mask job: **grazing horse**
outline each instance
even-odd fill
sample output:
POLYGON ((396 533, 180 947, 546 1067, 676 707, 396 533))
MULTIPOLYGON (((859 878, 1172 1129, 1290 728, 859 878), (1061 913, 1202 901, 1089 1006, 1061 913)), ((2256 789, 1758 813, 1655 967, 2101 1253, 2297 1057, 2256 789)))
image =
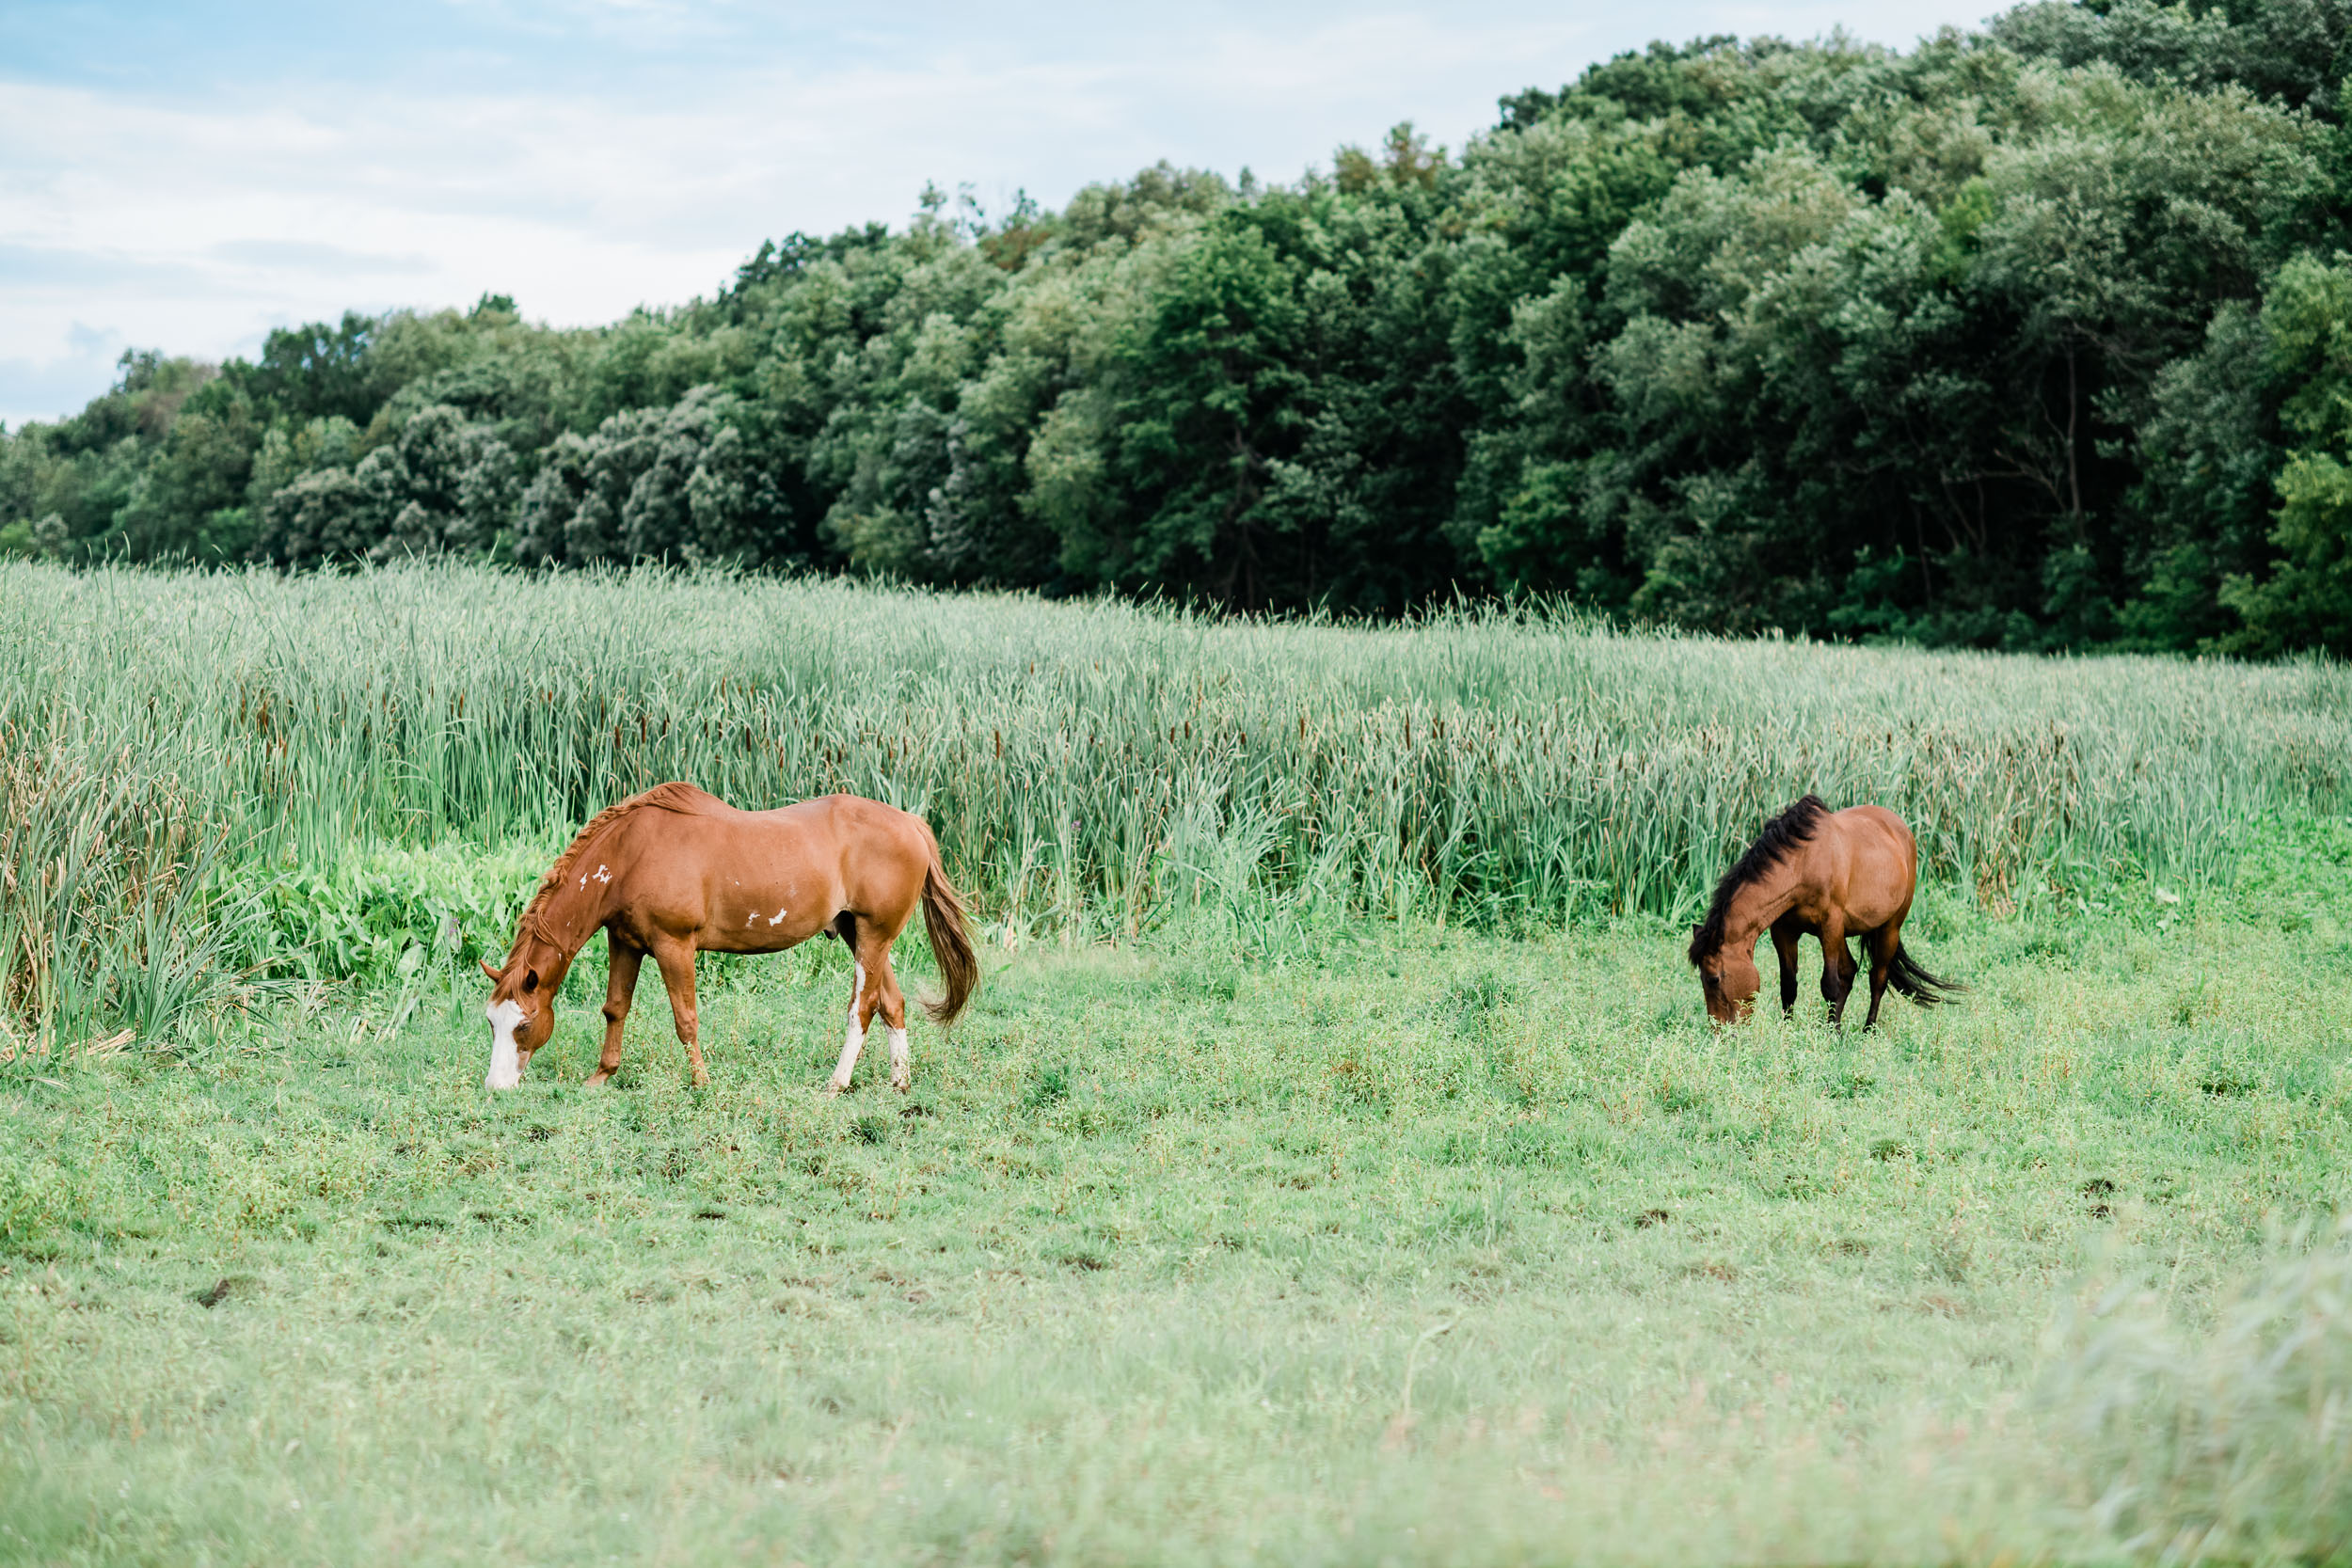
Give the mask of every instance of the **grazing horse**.
POLYGON ((1839 1022, 1858 967, 1847 939, 1859 934, 1870 956, 1870 1004, 1865 1028, 1874 1026, 1888 985, 1926 1007, 1963 989, 1918 967, 1901 944, 1900 928, 1913 901, 1917 876, 1915 838, 1899 816, 1869 804, 1835 812, 1810 793, 1767 823, 1760 835, 1718 884, 1706 920, 1693 927, 1688 958, 1700 972, 1708 1016, 1720 1023, 1735 1023, 1747 1017, 1761 983, 1753 954, 1757 936, 1769 928, 1778 957, 1784 1014, 1795 1006, 1799 938, 1816 936, 1825 958, 1820 988, 1834 1022, 1839 1022))
POLYGON ((660 970, 697 1086, 708 1081, 697 1041, 693 957, 697 951, 780 953, 822 931, 838 937, 852 952, 855 969, 846 1042, 827 1092, 846 1089, 877 1009, 889 1030, 892 1086, 912 1087, 904 999, 889 963, 890 947, 920 904, 946 992, 927 1009, 943 1025, 961 1011, 978 977, 961 897, 944 872, 935 838, 921 817, 872 800, 838 794, 775 810, 743 812, 688 784, 672 782, 620 801, 592 818, 548 871, 524 913, 504 967, 481 966, 495 986, 485 1011, 493 1033, 488 1089, 511 1089, 553 1029, 553 1001, 575 954, 600 927, 609 935, 610 969, 602 1054, 588 1085, 603 1085, 621 1062, 623 1029, 642 961, 650 953, 660 970))

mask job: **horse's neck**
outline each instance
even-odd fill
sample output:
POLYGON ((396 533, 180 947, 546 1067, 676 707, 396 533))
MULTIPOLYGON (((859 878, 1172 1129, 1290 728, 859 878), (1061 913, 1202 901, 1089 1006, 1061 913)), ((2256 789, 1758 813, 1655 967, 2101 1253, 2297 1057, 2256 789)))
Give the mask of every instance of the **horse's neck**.
POLYGON ((537 911, 534 922, 537 938, 559 952, 564 967, 609 916, 610 883, 596 881, 592 871, 585 879, 575 874, 552 891, 537 911))
POLYGON ((1796 878, 1785 878, 1774 883, 1754 882, 1735 894, 1725 920, 1725 946, 1751 950, 1757 938, 1795 903, 1800 891, 1796 878))

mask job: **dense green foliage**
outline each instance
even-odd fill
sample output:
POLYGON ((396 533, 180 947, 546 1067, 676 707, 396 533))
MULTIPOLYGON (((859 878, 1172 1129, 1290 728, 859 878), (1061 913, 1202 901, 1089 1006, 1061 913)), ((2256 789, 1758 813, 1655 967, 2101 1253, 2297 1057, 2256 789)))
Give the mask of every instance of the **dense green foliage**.
POLYGON ((215 368, 143 354, 81 415, 0 438, 0 547, 53 558, 324 562, 449 551, 539 564, 656 560, 873 570, 935 582, 1156 592, 1229 606, 1393 613, 1457 591, 1562 593, 1591 608, 1698 626, 2020 648, 2352 649, 2352 150, 2343 125, 2352 10, 2346 0, 2237 0, 2217 9, 2037 2, 1909 50, 1718 39, 1613 59, 1559 92, 1524 91, 1456 155, 1399 130, 1287 187, 1160 167, 1081 193, 1062 211, 989 214, 933 196, 912 225, 766 244, 719 295, 596 330, 551 331, 489 296, 466 314, 401 312, 273 333, 258 360, 215 368))
POLYGON ((2226 881, 2256 817, 2339 810, 2352 791, 2352 670, 2319 659, 2254 666, 2143 657, 2058 658, 1614 632, 1556 612, 1459 611, 1405 626, 1231 621, 1161 608, 663 569, 533 574, 441 562, 352 574, 171 573, 0 562, 0 1024, 72 1040, 126 1025, 159 1037, 244 974, 386 979, 424 952, 498 953, 535 871, 601 806, 671 777, 768 805, 840 788, 923 812, 997 942, 1135 936, 1201 909, 1264 925, 1369 915, 1527 930, 1628 911, 1693 918, 1718 874, 1766 816, 1803 792, 1891 805, 1914 826, 1928 877, 1997 906, 2078 903, 2116 881, 2155 877, 2177 891, 2226 881), (481 850, 512 849, 488 876, 481 850))
POLYGON ((1342 921, 1237 958, 1217 926, 1163 930, 1139 946, 989 955, 990 974, 951 1038, 917 1025, 914 1090, 818 1099, 850 979, 833 943, 746 964, 702 997, 711 1087, 691 1089, 658 990, 638 1004, 620 1077, 583 1092, 600 1036, 591 976, 571 981, 555 1037, 516 1093, 486 1097, 480 976, 433 960, 418 985, 353 1001, 297 986, 213 1035, 0 1068, 0 1562, 113 1564, 402 1561, 1402 1565, 1788 1562, 2340 1562, 2351 1552, 2352 1258, 2341 1243, 2271 1257, 2265 1227, 2352 1201, 2350 832, 2339 822, 2266 838, 2232 891, 1997 918, 1932 891, 1912 927, 1923 955, 1974 984, 1967 1005, 1840 1036, 1820 1023, 1808 950, 1804 1017, 1710 1032, 1675 929, 1643 916, 1517 942, 1482 931, 1342 921))

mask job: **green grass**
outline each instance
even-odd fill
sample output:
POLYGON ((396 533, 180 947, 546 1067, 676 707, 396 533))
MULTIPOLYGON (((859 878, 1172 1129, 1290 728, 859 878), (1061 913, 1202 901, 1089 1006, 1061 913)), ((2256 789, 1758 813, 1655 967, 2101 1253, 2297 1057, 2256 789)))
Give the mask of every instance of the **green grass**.
POLYGON ((2342 666, 2006 658, 1625 634, 1563 618, 1469 611, 1417 627, 1215 624, 1146 609, 662 573, 540 578, 437 566, 317 579, 93 573, 0 563, 0 1560, 48 1562, 484 1561, 1525 1562, 1993 1559, 2352 1560, 2352 1238, 2328 1229, 2352 1181, 2352 679, 2342 666), (702 1036, 714 1083, 690 1089, 658 990, 643 994, 616 1084, 589 1092, 601 975, 592 948, 523 1089, 489 1099, 476 955, 501 950, 536 871, 592 810, 673 775, 750 803, 847 788, 924 811, 979 909, 989 978, 951 1039, 917 1026, 914 1093, 819 1098, 848 987, 837 948, 705 965, 702 1036), (1805 789, 1900 809, 1929 859, 1909 943, 1975 988, 1963 1006, 1840 1035, 1804 1016, 1709 1030, 1677 926, 1762 816, 1805 789))
MULTIPOLYGON (((87 572, 0 562, 0 1022, 40 1050, 133 1029, 152 1039, 231 998, 236 973, 291 974, 278 879, 316 879, 385 849, 520 845, 544 855, 611 800, 675 776, 748 803, 848 789, 924 812, 999 941, 1137 935, 1202 909, 1437 921, 1530 932, 1630 911, 1687 916, 1762 818, 1804 790, 1893 806, 1913 824, 1931 875, 1999 906, 2088 899, 2115 879, 2209 884, 2230 876, 2249 820, 2343 810, 2352 742, 2352 675, 2330 662, 2256 667, 2155 659, 2053 660, 1623 634, 1565 617, 1466 611, 1416 627, 1216 623, 1144 608, 654 572, 543 578, 432 565, 340 578, 87 572)), ((490 918, 460 922, 468 954, 505 939, 490 918)))
POLYGON ((2352 1179, 2352 902, 2343 876, 2352 828, 2320 822, 2265 837, 2240 889, 2168 903, 2146 885, 2104 911, 1995 918, 1933 894, 1914 925, 1922 957, 1976 986, 1968 1006, 1837 1035, 1814 1017, 1710 1031, 1672 928, 1640 917, 1532 939, 1335 920, 1245 961, 1227 925, 1183 926, 1138 946, 997 951, 974 1011, 949 1040, 917 1030, 915 1093, 818 1098, 848 980, 830 944, 735 969, 703 1013, 713 1087, 692 1091, 658 1000, 632 1017, 628 1063, 612 1089, 585 1092, 597 1022, 580 981, 523 1090, 485 1099, 478 984, 439 980, 361 1006, 292 995, 240 1037, 0 1076, 0 1557, 34 1561, 620 1560, 1345 1562, 2114 1558, 2178 1537, 2229 1558, 2352 1553, 2341 1433, 2296 1424, 2352 1378, 2341 1270, 2280 1259, 2279 1227, 2344 1204, 2352 1179), (2291 1356, 2257 1385, 2212 1358, 2233 1284, 2274 1265, 2324 1271, 2281 1310, 2336 1357, 2298 1384, 2291 1356), (2168 1433, 2265 1432, 2251 1469, 2202 1439, 2168 1449, 2126 1415, 2162 1388, 2168 1433))

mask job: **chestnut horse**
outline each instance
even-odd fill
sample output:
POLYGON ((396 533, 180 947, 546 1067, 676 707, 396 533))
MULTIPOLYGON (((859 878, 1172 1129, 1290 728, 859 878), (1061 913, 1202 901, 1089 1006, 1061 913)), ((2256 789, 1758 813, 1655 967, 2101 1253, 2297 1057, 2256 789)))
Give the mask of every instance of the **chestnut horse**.
POLYGON ((920 903, 946 992, 927 1009, 943 1025, 961 1011, 978 976, 960 895, 944 872, 936 841, 921 817, 872 800, 839 794, 775 810, 743 812, 688 784, 672 782, 620 801, 592 818, 548 871, 524 913, 504 967, 481 966, 495 986, 485 1011, 493 1033, 488 1089, 512 1089, 553 1029, 553 1001, 576 953, 600 927, 609 935, 610 969, 602 1054, 588 1085, 603 1085, 620 1063, 624 1023, 644 957, 650 953, 661 974, 696 1085, 708 1082, 697 1040, 693 956, 698 951, 779 953, 824 931, 852 950, 855 972, 845 1045, 827 1092, 846 1090, 876 1011, 888 1028, 893 1087, 912 1087, 903 995, 889 964, 890 948, 920 903))
POLYGON ((1870 1004, 1865 1028, 1874 1026, 1889 985, 1920 1006, 1931 1006, 1963 988, 1936 977, 1915 964, 1900 942, 1900 928, 1913 901, 1917 875, 1914 836, 1898 815, 1873 804, 1835 812, 1810 793, 1768 822, 1756 841, 1720 881, 1706 920, 1693 927, 1688 958, 1700 972, 1708 1013, 1720 1024, 1745 1019, 1761 984, 1753 951, 1758 936, 1769 928, 1778 957, 1784 1014, 1795 1006, 1799 939, 1816 936, 1825 958, 1820 988, 1834 1022, 1839 1022, 1858 967, 1847 939, 1860 935, 1870 957, 1870 1004))

